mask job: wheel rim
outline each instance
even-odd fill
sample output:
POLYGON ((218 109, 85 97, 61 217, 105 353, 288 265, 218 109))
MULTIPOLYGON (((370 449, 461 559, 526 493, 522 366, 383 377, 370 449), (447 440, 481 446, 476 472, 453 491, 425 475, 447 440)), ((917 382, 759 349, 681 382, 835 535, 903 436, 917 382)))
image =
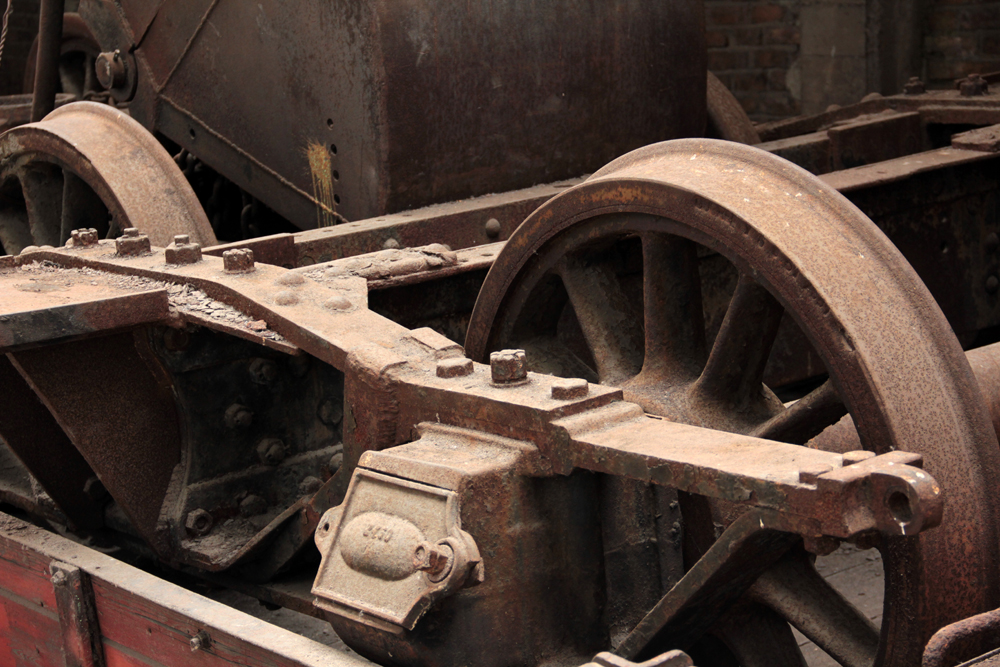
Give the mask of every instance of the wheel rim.
MULTIPOLYGON (((610 232, 678 240, 672 244, 642 242, 645 257, 641 372, 629 344, 637 335, 625 316, 609 323, 580 323, 589 346, 608 340, 615 363, 596 362, 603 380, 623 385, 627 397, 673 418, 728 430, 755 432, 768 423, 767 436, 780 439, 783 408, 759 382, 777 307, 793 317, 825 362, 833 382, 802 400, 823 406, 829 419, 830 394, 837 394, 853 415, 864 447, 880 452, 896 449, 920 452, 948 500, 943 526, 917 539, 885 542, 886 600, 877 664, 917 665, 923 644, 938 627, 996 606, 996 519, 987 484, 1000 468, 996 440, 968 364, 944 317, 913 270, 870 221, 838 193, 794 165, 757 149, 714 140, 681 140, 643 148, 617 160, 539 209, 514 233, 486 279, 470 323, 466 349, 471 358, 484 359, 489 350, 514 343, 524 309, 553 267, 573 278, 573 250, 610 232), (698 350, 700 304, 693 319, 684 314, 693 303, 676 288, 693 280, 679 268, 694 262, 690 241, 725 256, 740 272, 743 298, 732 300, 732 328, 720 355, 698 350), (760 324, 765 335, 747 335, 747 321, 760 324), (694 410, 688 404, 700 381, 703 388, 694 410), (650 277, 652 265, 665 275, 650 277)), ((589 316, 598 312, 593 290, 616 289, 598 272, 579 281, 580 309, 589 316)), ((572 303, 575 286, 564 287, 572 303)), ((792 408, 790 421, 803 424, 792 408)), ((619 303, 617 294, 602 301, 619 303)), ((814 428, 795 437, 811 437, 814 428)))
POLYGON ((79 102, 56 109, 42 121, 14 128, 0 137, 0 244, 8 254, 15 254, 28 245, 63 245, 73 229, 93 227, 104 236, 113 236, 132 226, 148 235, 153 246, 167 246, 177 234, 188 234, 192 241, 207 246, 216 244, 216 238, 202 209, 188 183, 165 149, 137 122, 118 109, 92 102, 79 102))

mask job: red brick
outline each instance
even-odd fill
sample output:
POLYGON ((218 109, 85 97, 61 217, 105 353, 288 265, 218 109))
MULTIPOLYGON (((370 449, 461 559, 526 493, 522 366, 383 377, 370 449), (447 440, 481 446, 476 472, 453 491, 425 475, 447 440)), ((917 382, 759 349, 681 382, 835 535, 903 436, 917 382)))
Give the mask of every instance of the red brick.
POLYGON ((709 6, 707 13, 707 21, 708 25, 737 25, 747 23, 747 11, 745 7, 734 5, 724 5, 722 6, 709 6))
POLYGON ((790 66, 794 58, 794 52, 789 50, 763 49, 755 52, 753 66, 760 68, 786 68, 790 66))
POLYGON ((710 50, 708 53, 708 69, 714 72, 729 70, 747 69, 749 66, 750 54, 745 51, 721 50, 710 50))
POLYGON ((759 46, 762 42, 762 30, 759 28, 740 28, 732 32, 730 42, 731 44, 741 46, 759 46))
POLYGON ((772 28, 764 31, 763 40, 763 44, 792 44, 796 45, 800 44, 800 31, 796 28, 787 26, 772 28))
POLYGON ((762 72, 757 71, 755 72, 735 73, 730 76, 731 83, 729 87, 732 92, 760 92, 767 89, 767 84, 766 75, 762 72))
POLYGON ((757 5, 752 8, 751 17, 753 23, 773 23, 783 21, 786 11, 785 6, 773 5, 757 5))
POLYGON ((706 33, 706 42, 708 48, 720 48, 728 46, 729 42, 728 35, 724 32, 720 31, 708 30, 706 33))
POLYGON ((774 91, 782 91, 787 90, 786 79, 787 70, 783 69, 771 69, 766 71, 768 89, 774 91))

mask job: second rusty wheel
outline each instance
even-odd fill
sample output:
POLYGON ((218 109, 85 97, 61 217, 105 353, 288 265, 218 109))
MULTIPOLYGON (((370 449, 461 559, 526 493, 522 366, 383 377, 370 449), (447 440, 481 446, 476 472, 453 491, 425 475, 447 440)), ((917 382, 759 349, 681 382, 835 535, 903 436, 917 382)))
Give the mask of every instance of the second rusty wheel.
POLYGON ((152 245, 167 246, 176 234, 188 234, 191 240, 205 246, 216 244, 216 237, 191 187, 168 153, 147 130, 120 110, 93 102, 80 102, 61 107, 39 122, 17 127, 0 136, 0 245, 6 254, 16 254, 29 245, 63 245, 73 229, 93 227, 104 237, 118 236, 126 227, 135 227, 149 236, 152 245))
MULTIPOLYGON (((503 347, 526 347, 549 373, 581 376, 624 388, 626 398, 667 419, 802 444, 849 410, 865 447, 879 453, 897 449, 920 453, 946 496, 943 526, 925 535, 882 542, 887 592, 880 636, 819 578, 805 557, 784 562, 759 581, 752 603, 798 628, 844 665, 905 667, 919 663, 923 644, 940 626, 996 606, 999 600, 997 515, 990 488, 1000 471, 1000 451, 968 363, 938 307, 910 266, 876 227, 841 195, 801 169, 768 153, 736 144, 710 140, 682 140, 643 148, 620 158, 534 212, 512 236, 484 282, 470 325, 465 350, 475 360, 503 347), (823 361, 831 380, 786 407, 762 381, 780 320, 785 313, 799 326, 823 361), (716 255, 731 263, 739 277, 714 340, 706 340, 699 264, 716 255)), ((771 651, 789 665, 801 661, 787 631, 771 651)), ((733 621, 716 634, 747 636, 748 624, 733 621)), ((778 626, 753 612, 757 639, 778 626)), ((758 663, 750 650, 738 658, 747 666, 758 663)))

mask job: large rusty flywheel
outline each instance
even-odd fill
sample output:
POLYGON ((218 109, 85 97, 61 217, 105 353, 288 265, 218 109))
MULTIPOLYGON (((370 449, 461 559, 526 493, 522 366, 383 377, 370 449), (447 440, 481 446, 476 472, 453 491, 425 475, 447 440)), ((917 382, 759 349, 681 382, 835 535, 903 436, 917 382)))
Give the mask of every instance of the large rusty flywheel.
MULTIPOLYGON (((793 625, 843 665, 916 666, 928 637, 941 626, 999 605, 997 511, 991 491, 1000 470, 997 441, 970 368, 946 320, 915 272, 875 225, 841 195, 799 167, 760 150, 721 141, 691 139, 652 145, 620 158, 534 212, 512 236, 489 273, 472 316, 465 350, 472 359, 485 360, 493 349, 524 348, 536 370, 621 386, 627 398, 662 418, 803 445, 849 412, 865 449, 881 453, 897 449, 923 454, 926 468, 942 486, 946 504, 942 526, 921 536, 880 541, 887 591, 880 630, 819 577, 807 553, 782 563, 760 579, 745 602, 741 623, 734 614, 713 631, 741 664, 803 664, 787 624, 793 625), (765 372, 783 318, 798 326, 824 364, 829 379, 793 403, 784 403, 764 384, 765 372), (717 262, 728 263, 734 286, 719 322, 706 322, 709 300, 718 299, 712 276, 728 274, 708 269, 717 262)), ((701 553, 714 538, 711 522, 689 508, 684 517, 688 553, 701 553)), ((711 506, 716 523, 732 521, 731 507, 711 506)))
POLYGON ((14 128, 0 137, 0 245, 4 254, 17 254, 27 246, 60 246, 66 243, 72 230, 93 227, 102 238, 119 237, 125 228, 134 227, 149 236, 152 245, 164 247, 172 243, 174 235, 184 234, 203 246, 215 245, 216 237, 192 189, 166 150, 143 126, 118 109, 94 102, 79 102, 60 107, 39 122, 14 128))

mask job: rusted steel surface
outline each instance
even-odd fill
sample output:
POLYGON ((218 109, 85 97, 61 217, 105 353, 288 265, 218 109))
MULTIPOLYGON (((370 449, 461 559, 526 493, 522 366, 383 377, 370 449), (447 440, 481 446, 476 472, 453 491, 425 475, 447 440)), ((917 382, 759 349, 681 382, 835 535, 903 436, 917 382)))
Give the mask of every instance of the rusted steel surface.
POLYGON ((481 196, 388 215, 374 217, 296 234, 283 234, 237 242, 207 249, 208 254, 221 255, 225 250, 235 248, 251 248, 260 256, 256 260, 289 268, 309 266, 386 249, 403 248, 424 245, 431 239, 455 250, 490 244, 507 238, 520 223, 541 204, 565 189, 577 184, 581 179, 570 179, 508 192, 481 196))
MULTIPOLYGON (((584 359, 592 355, 590 374, 623 386, 626 397, 670 419, 742 432, 760 428, 786 411, 761 384, 761 371, 774 335, 775 316, 786 310, 807 331, 835 383, 840 398, 861 426, 861 443, 874 451, 904 450, 922 453, 927 467, 951 500, 941 527, 916 545, 890 544, 884 551, 890 588, 879 657, 888 664, 912 664, 920 652, 914 637, 928 638, 938 627, 994 605, 993 559, 997 544, 989 481, 998 467, 996 444, 972 374, 943 317, 913 271, 868 221, 832 190, 785 163, 733 144, 690 141, 648 147, 623 158, 542 207, 514 234, 488 276, 465 343, 471 358, 483 358, 488 350, 517 345, 519 328, 546 275, 559 275, 574 309, 580 309, 584 359), (699 290, 689 271, 695 251, 690 239, 727 257, 743 275, 721 329, 708 354, 698 308, 699 290), (678 267, 645 287, 645 327, 642 300, 630 311, 626 285, 618 284, 614 266, 597 252, 624 232, 640 236, 645 258, 654 252, 679 259, 652 263, 654 268, 678 267), (574 291, 583 278, 605 296, 600 302, 574 291), (944 399, 952 405, 941 412, 927 408, 944 399), (899 576, 909 583, 894 596, 899 576), (919 383, 901 382, 902 377, 921 377, 919 383), (933 433, 950 433, 946 445, 933 433), (902 609, 920 609, 916 617, 902 609), (956 595, 958 585, 969 594, 956 595)), ((818 431, 823 427, 804 409, 799 415, 818 431)))
POLYGON ((14 254, 31 245, 64 245, 73 229, 95 228, 101 237, 118 235, 131 226, 146 232, 156 244, 166 246, 176 234, 187 234, 203 245, 215 245, 216 239, 202 209, 183 175, 158 141, 124 113, 104 104, 82 102, 58 109, 41 122, 22 126, 5 134, 0 142, 0 161, 4 166, 0 178, 0 244, 8 254, 14 254))
POLYGON ((1000 646, 1000 610, 994 610, 964 619, 939 630, 926 645, 921 663, 922 667, 949 667, 960 663, 967 664, 990 664, 989 656, 982 656, 988 659, 977 658, 986 651, 1000 646))
MULTIPOLYGON (((19 377, 103 483, 109 495, 104 528, 139 534, 164 560, 263 580, 290 564, 316 534, 325 564, 314 587, 337 631, 357 650, 379 661, 431 665, 506 663, 513 634, 522 663, 544 657, 581 661, 622 641, 649 608, 659 609, 624 650, 649 656, 671 644, 696 645, 710 632, 741 644, 741 656, 755 649, 736 618, 755 617, 754 631, 773 637, 778 655, 797 655, 788 622, 850 666, 910 664, 921 648, 893 638, 930 635, 938 626, 993 604, 994 523, 953 507, 991 511, 985 478, 998 468, 995 436, 962 352, 927 292, 888 241, 831 187, 761 151, 707 140, 652 146, 621 159, 543 206, 504 244, 453 249, 441 244, 381 250, 290 270, 255 260, 252 243, 202 252, 183 234, 164 249, 136 229, 112 243, 89 229, 75 230, 67 247, 31 250, 0 261, 1 279, 34 287, 11 296, 7 314, 61 312, 76 328, 5 349, 19 377), (432 329, 407 327, 373 312, 379 294, 452 282, 492 267, 467 339, 469 354, 491 364, 472 363, 457 344, 432 329), (879 543, 887 564, 888 602, 881 640, 836 592, 819 584, 804 552, 825 553, 843 539, 879 543), (769 352, 784 321, 805 330, 833 379, 788 407, 762 384, 769 352), (856 446, 833 453, 799 446, 848 411, 861 427, 856 446), (721 316, 702 320, 700 264, 731 262, 720 292, 721 316), (148 313, 85 309, 96 294, 153 305, 148 313), (749 527, 748 553, 716 540, 727 527, 749 527), (383 486, 352 501, 366 475, 383 486), (527 372, 538 360, 567 379, 527 372), (569 615, 552 606, 567 596, 575 601, 569 615), (620 520, 621 532, 600 524, 620 520)), ((260 241, 261 254, 289 266, 299 237, 281 235, 260 241)), ((500 220, 475 232, 503 237, 500 220)), ((535 206, 530 196, 516 196, 506 204, 535 206)), ((54 480, 35 460, 42 487, 54 480)), ((24 317, 8 326, 14 335, 26 327, 24 317)), ((478 204, 458 213, 480 215, 478 204)))
POLYGON ((974 97, 963 97, 958 90, 946 91, 937 90, 910 95, 879 96, 847 106, 811 116, 802 116, 760 125, 757 128, 762 141, 767 142, 818 132, 839 122, 850 121, 861 115, 880 114, 887 111, 900 112, 918 112, 927 123, 949 124, 992 125, 1000 121, 1000 90, 982 96, 974 97))
MULTIPOLYGON (((30 664, 48 667, 89 664, 64 659, 64 641, 74 641, 61 630, 60 582, 54 572, 78 572, 81 579, 89 579, 97 620, 76 624, 81 641, 76 646, 92 641, 92 665, 120 665, 143 664, 192 665, 242 664, 257 667, 361 667, 371 663, 284 630, 212 601, 117 560, 4 514, 0 516, 0 576, 5 594, 0 597, 0 660, 7 664, 30 664), (100 650, 104 652, 104 663, 96 660, 100 650), (93 634, 84 637, 85 627, 93 634)), ((74 580, 67 576, 66 585, 72 586, 74 580)))
MULTIPOLYGON (((664 484, 685 491, 773 509, 779 530, 809 537, 850 537, 876 529, 895 535, 935 524, 941 509, 931 479, 901 463, 917 461, 912 456, 886 466, 879 457, 839 468, 845 457, 777 443, 737 444, 728 433, 675 430, 688 428, 646 418, 638 408, 620 402, 620 391, 595 385, 569 385, 564 380, 524 373, 522 366, 501 374, 499 357, 492 368, 468 363, 468 371, 440 372, 462 356, 460 347, 430 330, 409 331, 368 311, 361 276, 324 276, 324 284, 275 266, 247 264, 236 268, 229 261, 208 256, 189 264, 165 264, 163 252, 155 247, 147 254, 120 254, 107 242, 25 253, 7 262, 29 267, 42 260, 75 272, 89 270, 144 281, 187 284, 245 315, 266 321, 269 329, 297 347, 345 372, 345 401, 352 416, 344 431, 343 464, 325 480, 321 479, 277 520, 244 537, 244 552, 270 532, 294 550, 319 525, 321 512, 341 502, 350 474, 367 451, 405 443, 419 422, 434 421, 529 441, 522 449, 531 475, 544 477, 581 468, 664 484), (602 407, 618 410, 624 420, 611 430, 602 407), (787 462, 787 469, 754 466, 762 458, 787 462), (865 494, 887 499, 886 505, 858 503, 865 494), (641 450, 627 444, 634 437, 647 444, 641 450), (874 512, 865 520, 862 506, 874 512)), ((169 530, 203 531, 190 509, 185 524, 147 538, 174 559, 207 565, 195 540, 176 542, 169 530)), ((411 651, 422 660, 451 662, 457 650, 483 650, 485 645, 438 641, 422 634, 391 650, 411 651)), ((388 640, 376 629, 340 625, 341 633, 363 652, 388 640)), ((504 604, 483 607, 449 626, 449 637, 464 635, 463 625, 507 616, 504 604)), ((147 512, 152 505, 110 485, 107 490, 127 513, 147 512)), ((58 416, 58 393, 80 394, 74 386, 56 388, 50 385, 36 388, 58 416)), ((546 650, 595 650, 595 645, 563 646, 565 630, 548 636, 546 650)), ((513 552, 484 558, 484 572, 508 570, 513 552)), ((412 458, 386 470, 398 478, 415 476, 412 458)), ((593 607, 585 614, 565 620, 574 631, 595 621, 593 607)), ((540 561, 537 576, 554 566, 555 561, 540 561)), ((232 421, 237 425, 245 408, 233 407, 232 421)), ((22 365, 28 378, 47 377, 22 365)), ((436 471, 425 482, 445 483, 436 471)), ((463 589, 453 594, 461 605, 466 598, 463 589)), ((149 486, 153 499, 163 492, 149 486)), ((496 583, 512 585, 505 575, 496 583)))
POLYGON ((704 54, 700 4, 692 2, 642 7, 621 3, 598 7, 569 2, 529 8, 512 2, 497 8, 474 8, 459 22, 441 19, 449 13, 430 4, 413 8, 379 4, 355 9, 309 2, 290 13, 277 4, 263 3, 251 17, 237 3, 190 1, 157 3, 124 2, 121 15, 110 2, 85 2, 80 10, 106 51, 135 52, 141 77, 131 108, 141 123, 170 137, 301 228, 330 225, 336 214, 355 219, 587 173, 619 153, 650 141, 700 133, 704 117, 704 54), (232 103, 263 82, 274 92, 272 107, 232 103), (244 58, 246 36, 253 35, 273 57, 252 62, 244 58), (276 110, 291 122, 259 131, 276 110), (607 47, 622 30, 631 38, 613 49, 607 47), (640 108, 628 101, 638 96, 647 101, 640 108), (561 145, 559 156, 540 147, 561 145), (670 67, 649 67, 649 62, 670 63, 670 67), (617 76, 625 68, 632 76, 617 76))

